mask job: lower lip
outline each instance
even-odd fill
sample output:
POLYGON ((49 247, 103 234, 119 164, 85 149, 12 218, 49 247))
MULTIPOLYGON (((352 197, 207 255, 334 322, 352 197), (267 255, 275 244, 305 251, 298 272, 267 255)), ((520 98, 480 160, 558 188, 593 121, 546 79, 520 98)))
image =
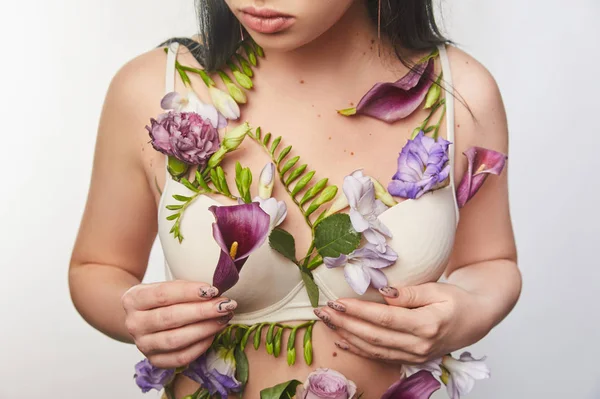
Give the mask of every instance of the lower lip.
POLYGON ((242 13, 241 17, 246 27, 257 32, 262 33, 275 33, 280 32, 288 28, 293 24, 295 19, 292 17, 284 17, 282 16, 265 18, 267 17, 260 17, 243 12, 242 13))

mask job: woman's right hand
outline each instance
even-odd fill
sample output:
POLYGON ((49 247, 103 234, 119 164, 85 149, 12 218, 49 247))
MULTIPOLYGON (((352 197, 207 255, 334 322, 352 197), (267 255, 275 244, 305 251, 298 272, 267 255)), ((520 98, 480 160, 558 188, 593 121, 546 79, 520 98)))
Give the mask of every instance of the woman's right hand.
POLYGON ((237 306, 236 302, 224 297, 215 297, 219 294, 216 288, 204 283, 177 280, 167 282, 137 285, 128 290, 122 297, 121 301, 126 313, 126 327, 138 348, 154 366, 162 368, 174 368, 184 366, 195 360, 209 348, 215 335, 226 327, 228 322, 233 316, 233 311, 237 306))

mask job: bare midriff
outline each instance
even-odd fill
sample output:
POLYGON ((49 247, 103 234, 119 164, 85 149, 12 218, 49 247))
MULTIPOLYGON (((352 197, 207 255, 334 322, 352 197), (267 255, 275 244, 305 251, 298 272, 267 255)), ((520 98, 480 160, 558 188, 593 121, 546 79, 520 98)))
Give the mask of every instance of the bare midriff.
MULTIPOLYGON (((264 345, 266 333, 263 329, 263 337, 260 348, 256 351, 250 343, 245 350, 249 363, 249 378, 243 396, 252 399, 259 398, 261 390, 292 379, 304 381, 309 373, 321 367, 333 369, 343 374, 357 385, 359 393, 364 393, 363 398, 368 399, 379 398, 387 389, 391 385, 401 377, 401 365, 368 359, 353 354, 335 346, 334 342, 339 339, 335 332, 321 322, 317 322, 314 326, 313 335, 313 362, 310 366, 305 363, 302 354, 302 340, 296 340, 296 351, 298 355, 295 364, 291 366, 287 365, 285 349, 277 358, 267 353, 264 345)), ((186 377, 180 375, 175 383, 175 397, 179 399, 193 393, 198 389, 199 385, 186 377)), ((283 342, 287 342, 287 336, 283 335, 283 342)), ((240 398, 236 394, 229 398, 240 398)))

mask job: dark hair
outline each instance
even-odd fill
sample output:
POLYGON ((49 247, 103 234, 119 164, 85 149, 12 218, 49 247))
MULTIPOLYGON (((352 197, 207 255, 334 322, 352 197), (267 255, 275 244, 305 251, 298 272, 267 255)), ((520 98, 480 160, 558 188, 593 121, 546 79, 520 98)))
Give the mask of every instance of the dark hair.
MULTIPOLYGON (((401 50, 420 50, 431 49, 440 44, 448 42, 441 33, 435 21, 433 0, 365 0, 367 4, 370 16, 374 23, 378 24, 379 1, 381 1, 381 34, 388 37, 399 59, 407 65, 401 50)), ((174 41, 178 42, 187 47, 200 64, 208 71, 212 71, 224 65, 238 48, 242 27, 227 5, 224 0, 195 0, 200 37, 203 45, 189 38, 173 38, 161 44, 161 46, 174 41)))

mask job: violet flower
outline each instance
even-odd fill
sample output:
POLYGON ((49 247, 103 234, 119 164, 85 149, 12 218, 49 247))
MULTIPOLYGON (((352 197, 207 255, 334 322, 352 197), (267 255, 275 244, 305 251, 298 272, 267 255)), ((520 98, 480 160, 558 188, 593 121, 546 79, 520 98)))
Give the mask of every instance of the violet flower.
POLYGON ((381 252, 385 252, 386 240, 385 236, 392 237, 392 233, 377 217, 386 210, 387 206, 375 198, 375 189, 373 183, 369 177, 364 176, 361 170, 357 170, 350 175, 344 178, 343 191, 348 200, 350 207, 350 216, 353 228, 364 236, 368 242, 377 245, 377 249, 381 252))
POLYGON ((189 365, 183 372, 185 376, 200 384, 204 389, 208 390, 211 396, 218 392, 222 399, 227 399, 230 393, 239 391, 242 384, 235 379, 236 365, 234 355, 234 348, 216 347, 218 348, 212 348, 189 365))
POLYGON ((440 388, 441 384, 433 376, 429 371, 422 370, 407 378, 402 379, 392 385, 384 394, 380 399, 429 399, 433 393, 440 388))
POLYGON ((407 117, 413 113, 424 100, 430 87, 433 83, 434 67, 434 59, 429 59, 426 63, 422 63, 417 65, 403 77, 394 83, 377 83, 362 97, 356 108, 351 108, 339 111, 343 115, 347 116, 357 114, 367 115, 386 122, 392 123, 407 117))
POLYGON ((398 257, 397 253, 393 251, 387 244, 384 252, 379 251, 375 244, 368 243, 362 247, 354 251, 350 255, 341 254, 338 258, 326 257, 322 260, 328 268, 344 267, 344 273, 346 280, 353 290, 360 295, 365 293, 369 285, 378 289, 388 285, 388 281, 385 275, 380 269, 387 267, 395 263, 398 257))
POLYGON ((161 108, 178 112, 194 112, 198 114, 205 120, 209 120, 214 128, 222 128, 227 126, 227 120, 213 105, 204 103, 200 99, 193 90, 189 90, 185 96, 177 92, 171 92, 165 95, 161 101, 161 108))
POLYGON ((172 112, 160 114, 157 119, 151 118, 151 126, 146 126, 150 136, 153 147, 158 151, 169 156, 171 156, 187 164, 194 165, 205 165, 210 156, 218 150, 220 144, 218 132, 211 124, 208 120, 202 118, 199 114, 192 112, 172 112))
POLYGON ((166 385, 172 381, 175 375, 175 369, 164 369, 153 366, 147 358, 135 364, 135 374, 134 376, 136 384, 140 387, 143 393, 146 393, 152 389, 159 390, 163 389, 165 385, 166 385))
POLYGON ((451 355, 447 355, 442 358, 442 368, 443 372, 441 377, 442 381, 446 384, 448 393, 451 399, 457 399, 471 392, 474 386, 476 380, 486 379, 490 377, 490 371, 487 365, 484 363, 485 357, 478 359, 473 358, 469 352, 463 352, 458 359, 454 359, 451 355))
POLYGON ((208 209, 214 214, 216 221, 213 225, 213 236, 222 251, 213 277, 213 285, 222 293, 234 286, 239 279, 239 273, 251 253, 260 247, 264 242, 269 232, 270 216, 262 210, 257 202, 248 204, 225 206, 212 206, 208 209))
POLYGON ((433 138, 426 136, 422 130, 413 140, 409 139, 399 155, 398 160, 398 169, 388 186, 389 193, 395 196, 412 199, 417 199, 427 192, 443 186, 445 181, 449 175, 451 167, 449 163, 448 149, 451 143, 443 138, 438 138, 436 142, 433 138))
POLYGON ((467 158, 468 164, 468 168, 467 172, 463 177, 457 189, 457 200, 459 208, 464 206, 477 192, 481 187, 489 174, 499 175, 505 166, 507 156, 499 152, 479 147, 471 147, 463 153, 467 158))
POLYGON ((320 368, 310 373, 305 383, 297 387, 295 399, 352 399, 355 397, 357 390, 356 384, 352 381, 347 379, 344 375, 334 370, 326 368, 320 368))

